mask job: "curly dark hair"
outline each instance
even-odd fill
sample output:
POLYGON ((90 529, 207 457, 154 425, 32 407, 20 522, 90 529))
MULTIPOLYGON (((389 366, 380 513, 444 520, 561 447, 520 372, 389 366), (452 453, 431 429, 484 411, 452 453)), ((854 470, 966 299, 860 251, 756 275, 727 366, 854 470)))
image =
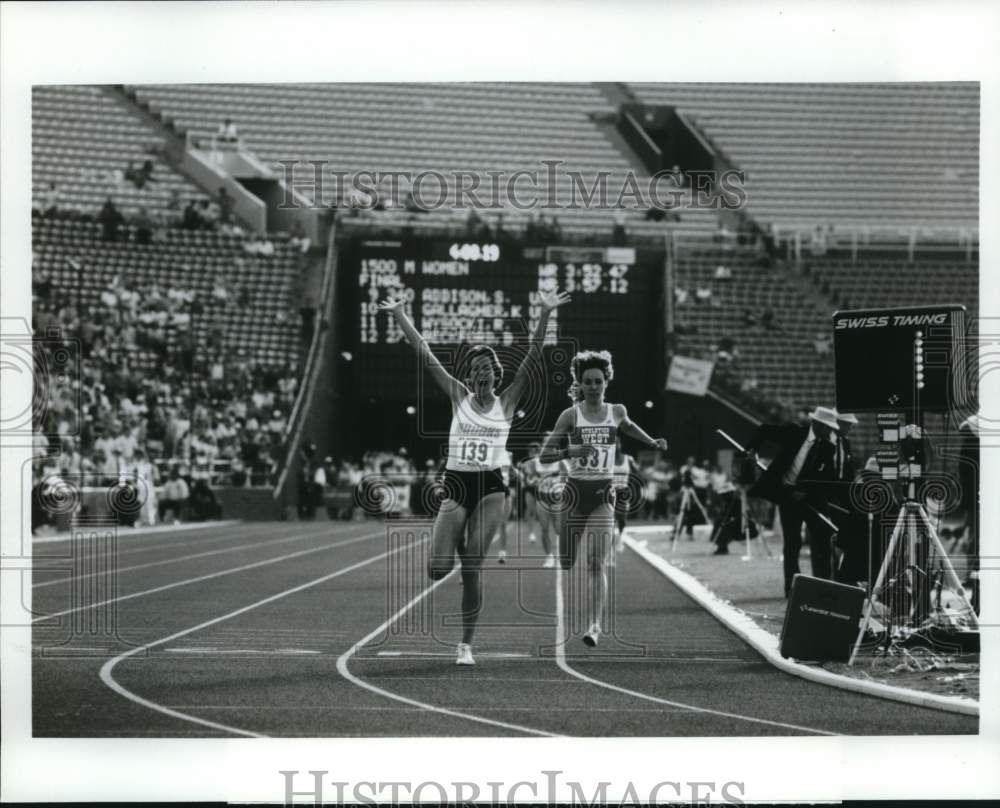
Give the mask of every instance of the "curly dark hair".
POLYGON ((504 374, 504 369, 493 348, 484 344, 477 344, 468 348, 462 358, 459 366, 460 372, 459 378, 464 381, 471 371, 471 366, 476 359, 482 356, 488 356, 491 360, 496 381, 494 385, 498 386, 501 382, 504 374))
POLYGON ((607 351, 581 351, 572 358, 570 368, 572 383, 569 389, 569 397, 574 401, 582 401, 582 395, 580 391, 580 383, 585 372, 591 369, 599 369, 604 374, 606 384, 614 378, 614 372, 611 354, 607 351))

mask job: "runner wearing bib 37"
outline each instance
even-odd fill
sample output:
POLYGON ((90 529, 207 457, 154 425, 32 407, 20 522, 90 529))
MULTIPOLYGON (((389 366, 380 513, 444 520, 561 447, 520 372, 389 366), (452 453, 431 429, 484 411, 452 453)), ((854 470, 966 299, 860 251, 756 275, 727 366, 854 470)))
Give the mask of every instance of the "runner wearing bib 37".
POLYGON ((577 353, 571 361, 572 386, 570 394, 575 403, 561 413, 542 450, 540 462, 553 462, 566 458, 570 460, 569 478, 564 505, 568 510, 560 532, 560 562, 564 570, 571 570, 575 564, 581 541, 587 541, 586 554, 590 580, 589 629, 582 640, 589 646, 596 646, 601 632, 601 617, 606 599, 607 581, 605 566, 614 526, 614 474, 616 437, 621 433, 652 447, 666 451, 667 443, 663 438, 654 439, 629 419, 624 405, 605 403, 604 396, 607 385, 613 377, 612 357, 607 351, 577 353))
POLYGON ((431 556, 428 565, 428 575, 437 581, 452 572, 457 551, 461 560, 462 590, 462 641, 457 648, 457 664, 474 665, 471 646, 477 620, 482 607, 480 570, 491 540, 503 518, 505 486, 500 475, 501 455, 504 451, 515 409, 527 386, 532 364, 538 363, 551 310, 569 301, 567 294, 541 293, 541 316, 529 343, 529 348, 510 385, 499 395, 494 391, 502 379, 503 369, 493 349, 485 345, 474 346, 467 351, 464 361, 464 382, 452 377, 441 364, 403 309, 403 300, 391 297, 380 304, 380 308, 391 313, 434 380, 450 399, 453 414, 448 447, 448 458, 443 483, 447 493, 433 524, 431 556))

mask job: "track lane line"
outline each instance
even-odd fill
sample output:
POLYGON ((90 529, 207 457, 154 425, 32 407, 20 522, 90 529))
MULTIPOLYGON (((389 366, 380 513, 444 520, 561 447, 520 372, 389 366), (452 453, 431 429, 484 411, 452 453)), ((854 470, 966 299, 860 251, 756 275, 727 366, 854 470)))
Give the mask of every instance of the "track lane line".
MULTIPOLYGON (((250 549, 283 544, 306 539, 317 538, 333 533, 332 529, 328 528, 323 530, 285 537, 280 539, 270 539, 250 544, 241 544, 231 547, 227 547, 135 565, 115 569, 113 573, 117 574, 203 558, 250 549)), ((82 575, 76 575, 45 582, 33 583, 32 588, 41 588, 83 580, 94 577, 106 575, 106 572, 95 572, 82 575)))
MULTIPOLYGON (((136 545, 123 548, 119 547, 117 553, 118 557, 183 547, 190 544, 209 545, 225 541, 237 540, 242 537, 253 536, 265 532, 265 528, 262 524, 251 526, 250 524, 238 523, 246 529, 235 532, 207 537, 193 533, 186 538, 180 538, 170 541, 147 545, 137 542, 120 542, 121 544, 136 545)), ((37 557, 39 561, 51 561, 62 560, 61 556, 56 558, 51 556, 41 555, 37 557)), ((116 538, 121 539, 120 535, 116 538)))
POLYGON ((349 662, 352 656, 367 643, 377 636, 438 587, 451 579, 458 567, 445 577, 436 581, 412 599, 391 617, 355 644, 337 659, 337 671, 347 680, 359 687, 387 698, 427 711, 528 734, 546 737, 563 737, 556 734, 524 726, 481 717, 476 715, 438 706, 406 697, 371 684, 351 673, 349 669, 349 662))
POLYGON ((100 671, 99 676, 102 682, 121 697, 152 710, 185 721, 246 737, 265 738, 270 736, 197 717, 145 698, 126 688, 114 679, 112 673, 117 665, 134 655, 227 620, 281 599, 329 581, 411 547, 411 543, 390 551, 386 551, 350 565, 316 579, 280 592, 230 612, 125 652, 105 662, 100 671))
POLYGON ((562 590, 562 566, 557 564, 556 571, 557 584, 556 591, 557 621, 556 628, 556 662, 559 668, 569 675, 593 685, 626 695, 652 702, 685 709, 689 711, 788 729, 820 735, 835 736, 840 734, 807 727, 705 708, 674 701, 633 690, 591 677, 570 666, 566 660, 565 647, 567 640, 565 626, 565 608, 562 590))
POLYGON ((32 624, 110 604, 121 602, 191 584, 281 562, 287 560, 364 541, 382 535, 382 530, 349 539, 256 562, 170 583, 164 585, 66 610, 38 616, 31 620, 32 624))
MULTIPOLYGON (((181 534, 189 533, 193 534, 214 528, 233 528, 244 524, 242 520, 235 519, 212 522, 203 522, 187 523, 173 527, 173 530, 157 526, 147 529, 131 529, 126 533, 119 534, 119 538, 138 541, 147 536, 168 535, 172 533, 181 534)), ((58 535, 55 536, 32 537, 31 542, 32 546, 37 545, 54 544, 73 541, 74 537, 70 535, 58 535)), ((81 526, 81 532, 87 532, 87 526, 81 526)))

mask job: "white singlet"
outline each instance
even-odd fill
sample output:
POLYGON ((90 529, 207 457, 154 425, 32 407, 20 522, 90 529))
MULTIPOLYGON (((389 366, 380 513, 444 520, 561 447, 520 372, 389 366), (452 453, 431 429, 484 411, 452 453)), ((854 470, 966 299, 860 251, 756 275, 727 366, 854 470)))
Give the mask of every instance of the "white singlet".
POLYGON ((607 480, 612 478, 616 451, 616 437, 618 427, 613 415, 613 404, 605 403, 606 410, 604 418, 595 422, 588 420, 582 411, 580 403, 574 406, 575 427, 569 437, 569 444, 574 445, 591 445, 597 448, 597 452, 591 457, 572 458, 569 476, 573 479, 607 480))
POLYGON ((509 453, 505 448, 499 455, 500 461, 500 469, 501 475, 504 485, 510 488, 511 482, 511 467, 512 459, 509 453))
POLYGON ((550 496, 557 490, 564 470, 561 460, 553 463, 542 463, 535 458, 535 466, 536 472, 539 477, 537 485, 537 489, 540 494, 544 496, 550 496))
POLYGON ((479 471, 496 469, 501 466, 511 426, 510 421, 505 418, 500 398, 496 395, 492 409, 484 414, 477 412, 472 405, 473 394, 469 393, 454 409, 449 438, 448 458, 446 468, 453 471, 479 471))
POLYGON ((628 486, 629 473, 630 469, 629 460, 631 459, 629 455, 623 454, 621 463, 616 461, 613 466, 613 482, 616 487, 623 488, 628 486))

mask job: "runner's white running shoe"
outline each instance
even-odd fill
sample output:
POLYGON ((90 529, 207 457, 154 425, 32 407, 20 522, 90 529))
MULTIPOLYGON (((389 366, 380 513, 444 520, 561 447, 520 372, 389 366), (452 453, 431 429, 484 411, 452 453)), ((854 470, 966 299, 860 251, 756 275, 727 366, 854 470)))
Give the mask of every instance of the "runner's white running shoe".
POLYGON ((599 638, 601 632, 599 624, 595 623, 591 627, 589 631, 583 636, 583 643, 589 647, 597 647, 599 638))
POLYGON ((529 542, 533 543, 537 541, 536 533, 532 532, 529 535, 529 542))
POLYGON ((466 643, 459 643, 457 646, 457 652, 456 665, 471 666, 476 664, 472 655, 471 646, 466 643))
POLYGON ((500 550, 498 554, 498 563, 502 564, 506 563, 507 554, 506 550, 500 550))
POLYGON ((542 568, 555 568, 556 564, 554 555, 549 554, 546 558, 542 568))

